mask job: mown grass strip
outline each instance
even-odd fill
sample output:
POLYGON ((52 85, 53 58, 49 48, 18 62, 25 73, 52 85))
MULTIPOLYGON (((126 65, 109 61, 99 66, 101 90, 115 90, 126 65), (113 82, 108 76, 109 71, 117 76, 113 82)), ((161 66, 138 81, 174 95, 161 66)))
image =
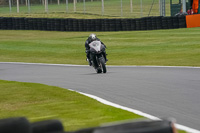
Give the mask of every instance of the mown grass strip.
MULTIPOLYGON (((108 61, 107 65, 148 65, 171 66, 200 66, 200 61, 199 63, 200 55, 200 40, 199 36, 200 36, 199 28, 193 28, 189 29, 185 28, 185 29, 160 30, 146 31, 134 31, 112 32, 95 32, 100 39, 107 45, 108 61)), ((39 31, 18 31, 0 30, 0 61, 5 62, 25 62, 42 63, 65 64, 78 64, 85 65, 87 64, 86 60, 84 43, 88 36, 92 32, 61 32, 39 31)))
POLYGON ((57 119, 61 120, 64 126, 66 131, 77 130, 81 128, 93 127, 104 123, 130 119, 143 118, 130 112, 119 109, 109 106, 103 104, 95 100, 82 95, 76 92, 70 91, 69 90, 57 87, 33 83, 28 83, 8 81, 4 81, 0 80, 0 119, 5 118, 11 117, 24 116, 28 118, 31 122, 35 121, 39 121, 53 119, 57 119))

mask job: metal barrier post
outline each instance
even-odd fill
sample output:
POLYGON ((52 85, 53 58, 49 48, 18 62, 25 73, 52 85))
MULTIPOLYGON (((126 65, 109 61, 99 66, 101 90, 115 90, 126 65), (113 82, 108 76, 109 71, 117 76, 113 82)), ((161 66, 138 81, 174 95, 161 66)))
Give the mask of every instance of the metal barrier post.
POLYGON ((9 0, 9 4, 10 14, 12 11, 11 0, 9 0))
POLYGON ((104 0, 102 0, 102 17, 104 14, 104 0))

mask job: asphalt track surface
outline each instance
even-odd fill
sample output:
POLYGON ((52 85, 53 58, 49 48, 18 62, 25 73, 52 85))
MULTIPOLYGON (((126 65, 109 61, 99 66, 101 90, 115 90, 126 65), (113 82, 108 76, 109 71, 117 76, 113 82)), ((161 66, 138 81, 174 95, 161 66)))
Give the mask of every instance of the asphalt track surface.
POLYGON ((107 67, 108 72, 105 74, 96 74, 93 68, 88 66, 55 65, 37 64, 4 63, 0 63, 0 79, 4 80, 26 82, 40 83, 60 87, 94 95, 114 103, 141 111, 160 118, 172 117, 176 119, 177 123, 194 129, 200 133, 200 68, 184 67, 144 67, 134 66, 130 67, 110 66, 107 67))

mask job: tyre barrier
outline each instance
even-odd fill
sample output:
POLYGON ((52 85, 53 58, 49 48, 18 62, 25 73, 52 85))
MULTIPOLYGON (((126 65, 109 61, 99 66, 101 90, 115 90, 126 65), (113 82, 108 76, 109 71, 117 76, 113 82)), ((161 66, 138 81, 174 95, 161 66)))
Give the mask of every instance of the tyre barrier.
POLYGON ((24 18, 4 17, 0 17, 0 29, 3 30, 34 30, 55 31, 124 31, 145 30, 152 30, 165 29, 186 28, 186 17, 184 16, 170 17, 165 17, 159 16, 157 17, 149 17, 133 19, 75 19, 69 18, 69 19, 37 18, 24 18))
POLYGON ((63 123, 59 120, 54 119, 35 122, 31 122, 25 117, 14 117, 12 118, 8 118, 0 119, 0 132, 3 133, 177 133, 177 128, 176 130, 174 119, 167 119, 169 118, 162 120, 130 120, 126 122, 125 121, 121 121, 114 123, 108 123, 101 126, 84 128, 73 131, 64 131, 64 127, 63 123))

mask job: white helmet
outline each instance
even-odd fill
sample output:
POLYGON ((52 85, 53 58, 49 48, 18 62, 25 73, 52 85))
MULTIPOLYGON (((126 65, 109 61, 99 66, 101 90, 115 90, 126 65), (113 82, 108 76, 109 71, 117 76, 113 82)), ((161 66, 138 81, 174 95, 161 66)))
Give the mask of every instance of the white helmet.
POLYGON ((93 33, 89 35, 89 39, 92 41, 96 40, 96 38, 97 38, 95 34, 93 34, 93 33))

